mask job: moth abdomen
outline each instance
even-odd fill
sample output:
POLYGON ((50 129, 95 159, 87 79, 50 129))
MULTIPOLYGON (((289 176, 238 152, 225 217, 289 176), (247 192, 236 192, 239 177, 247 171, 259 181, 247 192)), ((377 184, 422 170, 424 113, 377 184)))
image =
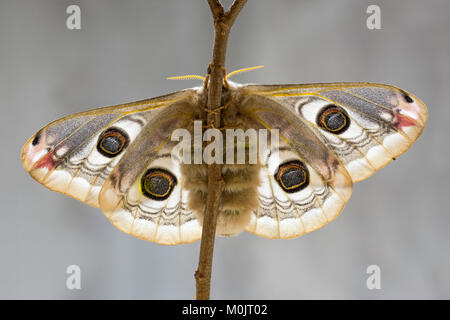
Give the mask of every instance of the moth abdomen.
MULTIPOLYGON (((224 164, 222 168, 222 175, 224 182, 219 210, 216 234, 223 236, 231 236, 241 232, 246 228, 250 221, 250 213, 258 207, 258 195, 257 188, 260 183, 259 174, 260 166, 247 164, 235 165, 224 164)), ((183 187, 189 191, 188 209, 194 211, 200 224, 202 225, 208 191, 207 164, 195 165, 182 164, 181 170, 183 177, 183 187)))

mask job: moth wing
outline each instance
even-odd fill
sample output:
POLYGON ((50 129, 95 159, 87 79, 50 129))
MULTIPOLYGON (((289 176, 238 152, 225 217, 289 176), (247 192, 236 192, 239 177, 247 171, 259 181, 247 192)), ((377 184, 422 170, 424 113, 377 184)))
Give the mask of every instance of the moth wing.
POLYGON ((371 83, 326 83, 324 84, 287 85, 249 85, 244 87, 246 97, 255 103, 265 104, 268 100, 276 102, 280 107, 290 111, 297 120, 308 124, 322 142, 333 151, 344 165, 355 183, 367 178, 401 154, 405 152, 420 135, 426 123, 428 113, 425 104, 413 95, 393 86, 371 83), (342 132, 332 132, 326 130, 318 124, 318 119, 323 113, 324 108, 333 105, 343 109, 348 117, 348 127, 342 132))
POLYGON ((201 236, 201 228, 193 213, 187 210, 184 204, 188 195, 181 188, 181 183, 177 183, 167 201, 158 202, 150 201, 141 194, 138 175, 151 165, 169 169, 180 182, 179 170, 164 150, 173 130, 192 120, 194 109, 192 105, 193 90, 186 90, 165 96, 141 101, 84 112, 63 118, 52 123, 43 128, 26 143, 22 151, 22 161, 25 168, 35 180, 52 190, 66 194, 93 206, 99 207, 115 226, 121 230, 141 238, 165 244, 172 244, 196 241, 201 236), (105 136, 111 137, 111 131, 113 137, 101 144, 105 136), (134 228, 126 224, 132 219, 134 228), (151 223, 156 223, 158 231, 154 233, 155 228, 151 223))
POLYGON ((250 223, 245 230, 267 238, 294 238, 320 228, 337 217, 350 197, 353 185, 352 179, 339 159, 316 135, 309 125, 297 119, 293 114, 293 110, 281 107, 278 102, 267 99, 263 102, 258 98, 249 98, 242 104, 242 112, 265 128, 279 130, 279 138, 270 141, 279 141, 278 145, 271 143, 266 152, 260 153, 260 161, 261 166, 260 175, 261 184, 258 188, 259 206, 252 213, 250 223), (293 189, 281 184, 279 173, 292 162, 302 169, 302 182, 300 187, 293 189))
MULTIPOLYGON (((95 207, 99 207, 98 194, 104 182, 125 152, 141 133, 143 129, 162 109, 166 109, 175 103, 187 99, 192 95, 192 91, 187 90, 160 97, 114 106, 101 108, 68 116, 53 122, 43 128, 30 138, 24 146, 21 155, 23 166, 34 179, 51 190, 63 193, 95 207), (102 154, 98 148, 99 137, 111 127, 118 131, 116 145, 120 147, 120 142, 126 142, 123 149, 118 155, 114 156, 102 154), (121 136, 126 140, 120 140, 121 136)), ((114 143, 114 139, 109 141, 114 143)))

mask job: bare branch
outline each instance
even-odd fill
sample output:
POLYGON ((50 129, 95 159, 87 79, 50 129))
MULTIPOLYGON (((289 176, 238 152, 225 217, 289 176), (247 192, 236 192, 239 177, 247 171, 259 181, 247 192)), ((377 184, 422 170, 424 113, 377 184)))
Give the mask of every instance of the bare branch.
MULTIPOLYGON (((208 191, 202 229, 202 235, 198 268, 195 273, 196 285, 196 298, 199 300, 206 300, 210 298, 210 290, 212 267, 212 263, 218 214, 224 182, 222 176, 222 166, 219 164, 212 164, 208 166, 208 191)), ((237 16, 245 4, 247 0, 236 0, 225 14, 224 9, 219 0, 208 0, 214 20, 214 44, 212 60, 208 68, 209 77, 207 106, 210 111, 220 107, 221 101, 223 80, 225 75, 225 62, 227 43, 229 34, 231 27, 237 16)), ((221 128, 221 117, 220 112, 213 113, 209 112, 207 116, 207 122, 209 127, 221 128)))
POLYGON ((222 5, 219 0, 208 0, 208 3, 210 7, 213 17, 215 20, 219 17, 224 15, 224 9, 222 5))
POLYGON ((226 14, 225 14, 227 18, 227 22, 231 29, 231 25, 232 25, 242 9, 245 5, 247 1, 248 0, 235 0, 232 5, 226 14))

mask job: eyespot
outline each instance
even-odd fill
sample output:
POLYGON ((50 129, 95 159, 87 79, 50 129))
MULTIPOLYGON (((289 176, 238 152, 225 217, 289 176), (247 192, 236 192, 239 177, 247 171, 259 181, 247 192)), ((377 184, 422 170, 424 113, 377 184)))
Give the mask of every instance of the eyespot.
POLYGON ((328 105, 323 107, 317 116, 316 122, 318 126, 327 131, 336 134, 342 133, 346 131, 350 125, 350 119, 346 111, 342 108, 338 106, 334 105, 328 105))
POLYGON ((103 155, 110 158, 114 157, 121 153, 127 146, 129 142, 129 138, 127 134, 123 131, 117 128, 109 128, 101 134, 98 140, 97 145, 97 150, 103 155))
POLYGON ((292 193, 297 192, 305 188, 309 185, 309 172, 306 166, 302 162, 298 160, 293 160, 280 165, 277 171, 274 175, 275 179, 283 190, 288 193, 292 193))
POLYGON ((177 179, 173 174, 166 170, 157 168, 153 168, 147 170, 141 179, 141 192, 149 198, 156 200, 164 200, 168 198, 172 192, 177 183, 177 179))
POLYGON ((403 97, 407 103, 413 103, 414 101, 407 93, 403 93, 403 97))

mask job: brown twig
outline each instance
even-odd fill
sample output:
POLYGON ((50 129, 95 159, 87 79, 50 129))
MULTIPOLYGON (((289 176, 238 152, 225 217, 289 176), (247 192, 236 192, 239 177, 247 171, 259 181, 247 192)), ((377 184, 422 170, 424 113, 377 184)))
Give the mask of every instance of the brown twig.
MULTIPOLYGON (((204 216, 198 268, 195 273, 196 285, 196 298, 199 300, 206 300, 210 298, 210 294, 212 263, 214 246, 218 211, 223 185, 223 181, 221 171, 222 169, 220 164, 212 164, 208 166, 208 192, 204 216)), ((236 18, 248 0, 235 0, 226 13, 219 0, 207 0, 213 16, 214 26, 214 43, 212 61, 207 69, 210 75, 207 107, 210 111, 219 108, 221 104, 222 88, 224 76, 226 51, 228 38, 230 30, 236 18)), ((207 120, 208 126, 219 128, 221 123, 220 112, 209 112, 207 120)))

